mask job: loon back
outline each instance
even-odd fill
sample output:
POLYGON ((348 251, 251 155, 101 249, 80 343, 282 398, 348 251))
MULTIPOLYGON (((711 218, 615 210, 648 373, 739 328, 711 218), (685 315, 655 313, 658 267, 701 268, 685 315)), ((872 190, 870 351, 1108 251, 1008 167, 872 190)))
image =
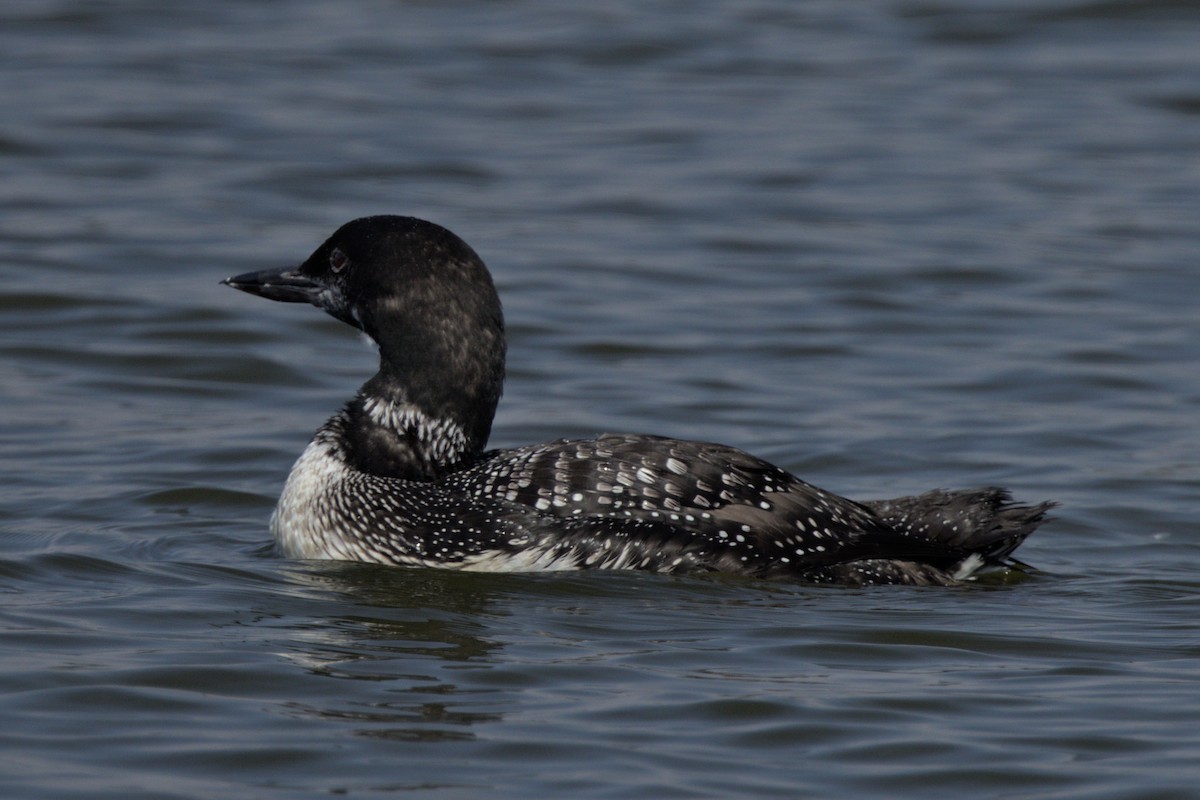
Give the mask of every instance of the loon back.
POLYGON ((505 339, 500 302, 487 269, 471 248, 444 228, 410 217, 381 216, 354 220, 341 228, 298 267, 262 271, 228 278, 225 284, 273 300, 310 303, 363 331, 380 346, 380 370, 345 407, 319 430, 292 470, 271 522, 276 539, 288 557, 499 571, 605 568, 681 572, 716 571, 818 583, 944 585, 961 581, 983 566, 1021 566, 1009 556, 1039 525, 1052 504, 1017 506, 1003 490, 934 491, 914 497, 859 503, 825 492, 752 455, 724 445, 643 435, 610 435, 503 450, 484 451, 504 379, 505 339))

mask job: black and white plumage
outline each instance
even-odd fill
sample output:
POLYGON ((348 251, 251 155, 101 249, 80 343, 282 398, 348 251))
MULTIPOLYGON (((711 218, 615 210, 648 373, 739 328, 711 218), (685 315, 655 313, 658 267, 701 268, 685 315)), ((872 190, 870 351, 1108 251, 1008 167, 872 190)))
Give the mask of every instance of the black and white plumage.
POLYGON ((946 585, 966 578, 983 566, 1011 566, 1010 554, 1043 520, 1051 504, 1016 506, 1004 490, 939 491, 887 501, 859 503, 823 491, 752 455, 724 445, 640 435, 610 435, 502 450, 484 451, 504 380, 505 338, 500 302, 487 269, 472 249, 450 231, 420 219, 381 215, 348 222, 298 267, 243 274, 224 281, 235 288, 275 300, 310 303, 365 332, 380 348, 380 370, 343 409, 321 428, 295 464, 272 518, 272 531, 288 557, 494 571, 533 571, 599 568, 683 572, 716 571, 820 583, 946 585))

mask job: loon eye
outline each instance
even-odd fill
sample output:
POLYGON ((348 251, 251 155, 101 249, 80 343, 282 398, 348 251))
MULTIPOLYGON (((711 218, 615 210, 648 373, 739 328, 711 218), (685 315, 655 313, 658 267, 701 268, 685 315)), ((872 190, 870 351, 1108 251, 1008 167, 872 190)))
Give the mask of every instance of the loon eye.
POLYGON ((329 261, 331 269, 335 274, 340 273, 350 264, 350 259, 339 248, 335 248, 330 254, 329 261))

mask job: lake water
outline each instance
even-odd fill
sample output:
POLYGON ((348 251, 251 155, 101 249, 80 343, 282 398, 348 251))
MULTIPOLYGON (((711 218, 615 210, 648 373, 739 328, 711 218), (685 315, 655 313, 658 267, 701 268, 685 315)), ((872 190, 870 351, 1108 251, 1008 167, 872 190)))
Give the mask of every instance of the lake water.
POLYGON ((14 800, 357 797, 500 798, 1179 798, 1200 796, 1200 5, 1116 0, 639 3, 293 1, 192 4, 123 0, 13 0, 0 11, 0 636, 0 796, 14 800), (261 302, 217 285, 225 275, 299 261, 342 222, 371 212, 421 215, 460 233, 491 265, 507 307, 511 374, 492 440, 497 447, 612 430, 717 440, 749 449, 834 492, 870 499, 944 486, 1008 485, 1021 500, 1059 500, 1056 517, 1019 552, 1040 574, 961 589, 851 589, 632 574, 474 575, 281 560, 265 527, 286 472, 314 429, 374 370, 374 355, 351 330, 310 308, 261 302))

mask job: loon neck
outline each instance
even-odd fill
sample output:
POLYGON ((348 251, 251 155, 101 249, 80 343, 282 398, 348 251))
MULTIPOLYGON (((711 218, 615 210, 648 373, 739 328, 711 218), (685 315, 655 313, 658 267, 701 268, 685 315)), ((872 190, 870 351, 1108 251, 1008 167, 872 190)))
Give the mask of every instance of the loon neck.
MULTIPOLYGON (((504 382, 506 344, 501 306, 485 266, 471 250, 456 240, 437 244, 434 255, 407 252, 400 270, 378 270, 361 275, 347 293, 348 317, 379 346, 380 368, 346 408, 347 427, 342 437, 351 464, 369 474, 416 479, 436 478, 477 457, 486 445, 504 382)), ((389 264, 397 255, 389 251, 374 256, 389 264)))
POLYGON ((419 480, 436 478, 477 456, 486 444, 496 404, 476 409, 473 417, 460 398, 448 398, 441 403, 422 402, 416 394, 382 371, 364 385, 346 408, 343 441, 349 461, 358 469, 373 475, 419 480))

